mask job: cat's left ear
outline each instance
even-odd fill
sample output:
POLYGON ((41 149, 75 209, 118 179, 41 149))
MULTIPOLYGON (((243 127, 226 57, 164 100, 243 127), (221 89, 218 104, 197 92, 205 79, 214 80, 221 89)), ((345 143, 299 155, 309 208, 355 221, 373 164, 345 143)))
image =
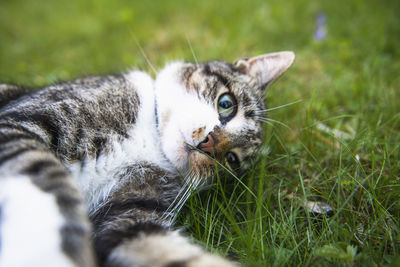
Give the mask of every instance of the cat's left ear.
POLYGON ((242 73, 249 75, 257 79, 260 87, 264 89, 269 85, 288 69, 292 64, 295 58, 295 54, 290 51, 285 51, 281 52, 273 53, 266 54, 251 58, 247 59, 240 59, 236 61, 233 65, 236 69, 242 73))

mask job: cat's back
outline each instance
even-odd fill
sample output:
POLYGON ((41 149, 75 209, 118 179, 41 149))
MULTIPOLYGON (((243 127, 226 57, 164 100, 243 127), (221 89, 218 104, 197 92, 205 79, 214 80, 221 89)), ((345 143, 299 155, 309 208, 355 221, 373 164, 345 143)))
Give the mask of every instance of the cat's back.
POLYGON ((50 147, 55 149, 61 155, 79 159, 86 153, 92 154, 97 153, 104 147, 107 137, 111 135, 123 138, 127 137, 129 129, 136 122, 138 111, 142 104, 154 101, 152 78, 145 73, 137 71, 133 71, 126 74, 120 75, 96 76, 77 79, 73 81, 48 86, 40 90, 24 94, 19 91, 18 87, 13 86, 3 87, 2 92, 8 95, 9 102, 0 108, 0 121, 9 124, 22 126, 40 136, 50 147))
POLYGON ((0 110, 0 117, 10 117, 14 114, 20 112, 26 113, 31 111, 56 109, 58 107, 62 107, 66 109, 66 105, 79 105, 82 107, 95 107, 96 113, 113 111, 112 107, 119 105, 123 108, 129 106, 137 106, 138 101, 136 81, 126 79, 125 75, 109 75, 105 76, 93 76, 77 79, 70 82, 63 82, 47 86, 38 90, 31 89, 29 90, 19 86, 3 84, 0 85, 0 92, 3 97, 2 102, 3 104, 0 110))
POLYGON ((1 83, 0 84, 0 110, 6 105, 13 101, 14 101, 18 99, 22 96, 28 94, 28 93, 33 90, 27 87, 20 86, 1 83))
MULTIPOLYGON (((40 90, 23 95, 4 106, 0 109, 0 133, 12 132, 16 129, 23 129, 29 135, 33 136, 52 150, 65 162, 81 161, 88 157, 95 158, 112 149, 113 141, 126 139, 130 137, 130 132, 139 118, 139 112, 144 114, 140 120, 148 124, 152 123, 154 112, 154 103, 153 80, 148 74, 138 71, 132 71, 125 74, 81 78, 73 81, 51 85, 40 90)), ((21 139, 16 138, 17 144, 21 139)))

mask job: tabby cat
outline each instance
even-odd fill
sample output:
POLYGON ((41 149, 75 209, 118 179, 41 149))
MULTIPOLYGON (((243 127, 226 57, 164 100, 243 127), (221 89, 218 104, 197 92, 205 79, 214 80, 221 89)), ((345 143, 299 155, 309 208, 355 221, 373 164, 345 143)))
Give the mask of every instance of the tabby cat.
POLYGON ((144 72, 134 70, 125 74, 84 78, 49 86, 37 91, 5 84, 0 85, 0 266, 201 266, 236 266, 236 264, 205 252, 172 228, 175 217, 192 190, 211 181, 217 161, 233 171, 246 169, 262 140, 262 122, 265 111, 265 89, 293 63, 293 52, 278 52, 240 60, 232 64, 221 61, 202 63, 174 62, 163 68, 154 80, 144 72))

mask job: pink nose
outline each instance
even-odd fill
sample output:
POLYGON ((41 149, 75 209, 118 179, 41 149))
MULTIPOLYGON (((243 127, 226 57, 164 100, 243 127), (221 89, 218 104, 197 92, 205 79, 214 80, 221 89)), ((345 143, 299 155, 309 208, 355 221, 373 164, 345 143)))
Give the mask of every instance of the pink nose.
POLYGON ((213 155, 215 154, 215 150, 214 146, 215 142, 211 134, 209 134, 204 141, 199 144, 198 147, 200 150, 208 154, 213 155))

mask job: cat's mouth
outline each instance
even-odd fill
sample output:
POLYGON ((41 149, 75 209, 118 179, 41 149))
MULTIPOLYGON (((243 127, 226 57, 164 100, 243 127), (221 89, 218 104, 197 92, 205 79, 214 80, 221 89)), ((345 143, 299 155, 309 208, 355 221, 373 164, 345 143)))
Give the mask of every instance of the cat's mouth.
POLYGON ((211 176, 214 171, 216 162, 215 164, 214 160, 211 157, 200 151, 196 150, 191 150, 189 154, 189 165, 190 171, 194 174, 204 178, 211 176))
POLYGON ((207 152, 204 152, 196 147, 195 149, 191 149, 189 152, 189 163, 188 161, 190 171, 194 174, 200 176, 201 178, 205 178, 210 177, 214 173, 216 164, 218 164, 211 154, 207 152))

